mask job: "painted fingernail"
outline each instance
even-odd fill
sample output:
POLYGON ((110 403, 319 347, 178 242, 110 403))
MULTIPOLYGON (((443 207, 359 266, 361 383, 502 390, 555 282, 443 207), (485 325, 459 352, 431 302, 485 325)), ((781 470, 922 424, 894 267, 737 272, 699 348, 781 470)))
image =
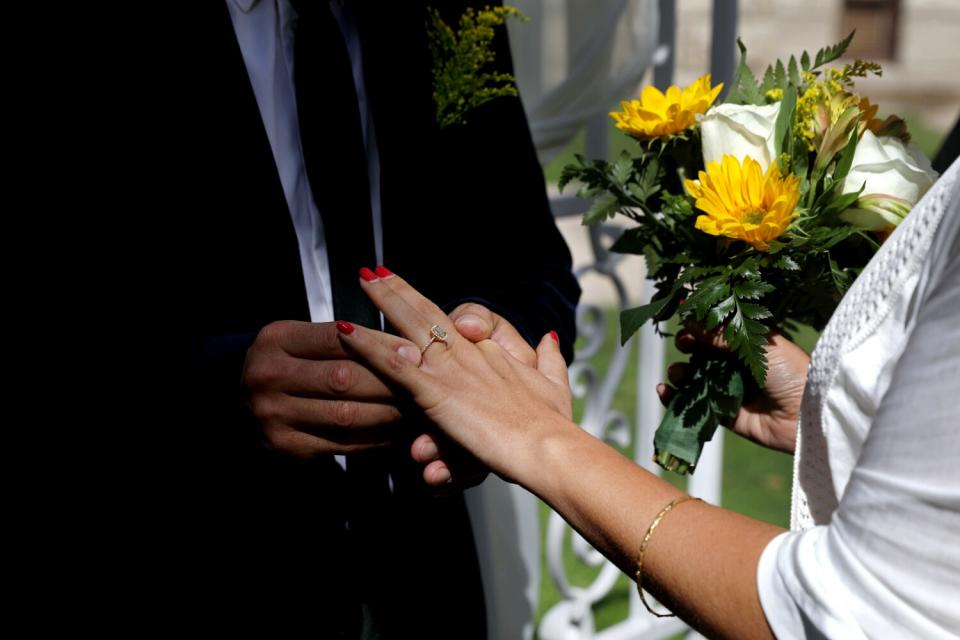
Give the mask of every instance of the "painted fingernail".
POLYGON ((366 267, 360 268, 359 274, 362 279, 368 282, 378 279, 378 275, 366 267))
POLYGON ((354 325, 348 322, 344 321, 337 321, 336 324, 338 331, 346 335, 349 335, 353 333, 355 329, 354 325))
POLYGON ((682 370, 682 365, 679 363, 674 363, 668 366, 667 373, 668 377, 674 378, 680 374, 682 370))
POLYGON ((413 346, 407 345, 398 347, 398 353, 405 359, 414 364, 419 365, 421 360, 421 354, 419 349, 413 346))
POLYGON ((554 341, 559 345, 559 337, 556 331, 552 330, 548 333, 554 341))
POLYGON ((391 271, 382 265, 378 265, 375 270, 376 275, 382 278, 390 277, 394 275, 391 271))

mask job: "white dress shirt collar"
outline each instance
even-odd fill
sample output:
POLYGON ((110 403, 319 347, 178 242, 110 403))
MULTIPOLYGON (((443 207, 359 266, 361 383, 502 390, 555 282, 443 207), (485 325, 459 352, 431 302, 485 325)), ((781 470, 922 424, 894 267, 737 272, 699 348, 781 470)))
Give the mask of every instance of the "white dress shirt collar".
POLYGON ((237 7, 244 13, 249 13, 253 8, 257 3, 258 5, 259 0, 233 0, 237 7))

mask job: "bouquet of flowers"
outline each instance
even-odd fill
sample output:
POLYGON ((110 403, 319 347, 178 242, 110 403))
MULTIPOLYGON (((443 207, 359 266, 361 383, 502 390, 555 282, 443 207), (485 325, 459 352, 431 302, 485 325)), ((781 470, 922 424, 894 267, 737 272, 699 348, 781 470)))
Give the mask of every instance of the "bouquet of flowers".
POLYGON ((763 386, 766 374, 765 344, 772 327, 790 333, 799 322, 821 330, 849 286, 886 237, 937 178, 927 158, 910 142, 905 121, 895 116, 879 119, 876 106, 855 91, 855 79, 883 72, 877 63, 858 60, 839 66, 826 66, 842 56, 854 34, 837 44, 770 65, 759 80, 746 65, 746 48, 738 39, 741 61, 725 102, 714 106, 723 85, 712 86, 709 74, 683 89, 671 85, 664 94, 653 86, 644 87, 638 99, 621 103, 623 111, 611 114, 618 128, 637 141, 635 152, 624 152, 613 161, 578 159, 562 171, 561 189, 572 181, 580 182, 579 196, 594 199, 583 224, 598 224, 620 213, 635 222, 613 245, 612 251, 644 255, 655 292, 649 304, 621 312, 622 343, 648 321, 656 327, 672 318, 720 331, 730 346, 729 353, 694 353, 688 366, 690 382, 673 396, 655 436, 655 460, 665 468, 683 474, 694 470, 701 452, 719 424, 734 417, 752 384, 763 386))

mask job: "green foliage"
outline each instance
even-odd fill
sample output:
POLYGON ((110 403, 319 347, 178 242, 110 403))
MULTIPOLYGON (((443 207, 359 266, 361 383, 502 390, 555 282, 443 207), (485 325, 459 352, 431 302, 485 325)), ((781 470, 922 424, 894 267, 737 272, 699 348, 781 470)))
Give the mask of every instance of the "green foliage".
POLYGON ((744 383, 741 370, 735 359, 723 354, 705 352, 692 355, 688 368, 692 371, 689 382, 676 393, 668 405, 662 422, 654 437, 655 459, 664 468, 681 474, 692 473, 700 456, 704 443, 712 439, 718 425, 734 417, 739 409, 744 393, 744 383))
POLYGON ((575 155, 575 163, 564 167, 559 183, 561 192, 573 179, 583 183, 577 194, 581 198, 595 200, 583 219, 583 224, 587 225, 605 221, 620 212, 636 219, 641 215, 635 209, 649 215, 653 215, 658 203, 652 202, 660 192, 663 169, 656 155, 648 152, 634 158, 625 149, 614 162, 599 160, 587 160, 581 155, 575 155))
POLYGON ((792 156, 792 151, 793 147, 792 143, 793 137, 791 125, 793 121, 797 97, 796 87, 792 85, 788 85, 784 91, 780 110, 775 125, 774 133, 775 151, 775 155, 779 157, 782 152, 792 156))
POLYGON ((765 104, 765 98, 755 77, 746 62, 746 47, 739 37, 736 42, 740 52, 740 61, 736 72, 731 84, 732 88, 726 98, 726 102, 737 104, 747 104, 760 105, 765 104))
POLYGON ((498 28, 510 17, 526 21, 527 17, 515 7, 507 5, 500 7, 487 7, 478 11, 470 7, 462 14, 456 31, 442 19, 438 10, 429 7, 427 17, 427 29, 433 63, 432 72, 437 121, 441 128, 457 124, 465 124, 467 113, 495 98, 518 95, 513 76, 509 74, 484 70, 496 60, 492 44, 498 28))
MULTIPOLYGON (((761 105, 780 98, 771 98, 771 92, 781 92, 785 97, 789 86, 796 92, 804 88, 804 77, 801 72, 817 73, 819 68, 843 55, 849 46, 855 32, 851 32, 848 36, 836 44, 819 49, 812 63, 810 55, 806 50, 801 53, 799 64, 795 56, 791 56, 786 67, 780 59, 774 65, 768 65, 759 83, 747 64, 747 49, 738 37, 737 42, 740 53, 740 61, 732 83, 732 89, 726 97, 726 103, 761 105)), ((869 73, 879 73, 879 65, 858 60, 853 63, 847 73, 852 77, 863 77, 869 73)))
POLYGON ((795 57, 791 55, 788 65, 788 78, 790 83, 798 87, 802 85, 800 73, 795 57))
MULTIPOLYGON (((812 69, 816 69, 842 56, 846 51, 852 41, 855 34, 855 29, 839 42, 831 46, 820 49, 816 55, 814 64, 812 69)), ((804 70, 810 70, 809 64, 804 64, 804 70)), ((808 54, 804 51, 804 56, 808 58, 808 54)))

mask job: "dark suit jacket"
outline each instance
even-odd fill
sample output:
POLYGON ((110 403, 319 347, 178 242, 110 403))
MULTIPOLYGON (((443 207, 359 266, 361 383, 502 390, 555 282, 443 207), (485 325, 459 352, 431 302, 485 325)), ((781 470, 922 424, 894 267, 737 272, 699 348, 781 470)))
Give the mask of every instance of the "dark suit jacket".
MULTIPOLYGON (((193 3, 191 28, 170 34, 170 45, 182 55, 171 76, 182 78, 183 148, 166 200, 175 202, 194 250, 171 258, 184 261, 195 303, 181 315, 193 351, 191 368, 201 419, 181 427, 191 516, 175 536, 184 545, 190 579, 182 602, 207 592, 221 594, 227 616, 234 622, 281 601, 285 617, 303 618, 325 637, 356 635, 360 600, 374 602, 387 637, 484 637, 482 594, 469 524, 461 497, 436 498, 425 491, 402 445, 393 463, 396 492, 375 510, 363 532, 344 530, 349 501, 341 470, 332 457, 298 462, 269 453, 259 444, 257 427, 243 411, 239 383, 245 350, 263 325, 279 319, 309 320, 295 233, 262 122, 227 11, 221 2, 193 3)), ((465 301, 477 301, 506 316, 532 344, 550 330, 558 331, 566 357, 571 357, 578 286, 571 272, 570 256, 554 224, 522 107, 516 98, 497 99, 471 113, 467 125, 440 130, 435 121, 423 2, 356 2, 365 68, 381 162, 381 198, 385 264, 447 310, 465 301)), ((434 3, 454 22, 466 4, 445 0, 434 3)), ((497 42, 500 69, 510 70, 507 39, 502 33, 497 42)), ((410 438, 424 426, 409 425, 410 438)), ((319 114, 300 114, 300 118, 323 118, 319 114)))

